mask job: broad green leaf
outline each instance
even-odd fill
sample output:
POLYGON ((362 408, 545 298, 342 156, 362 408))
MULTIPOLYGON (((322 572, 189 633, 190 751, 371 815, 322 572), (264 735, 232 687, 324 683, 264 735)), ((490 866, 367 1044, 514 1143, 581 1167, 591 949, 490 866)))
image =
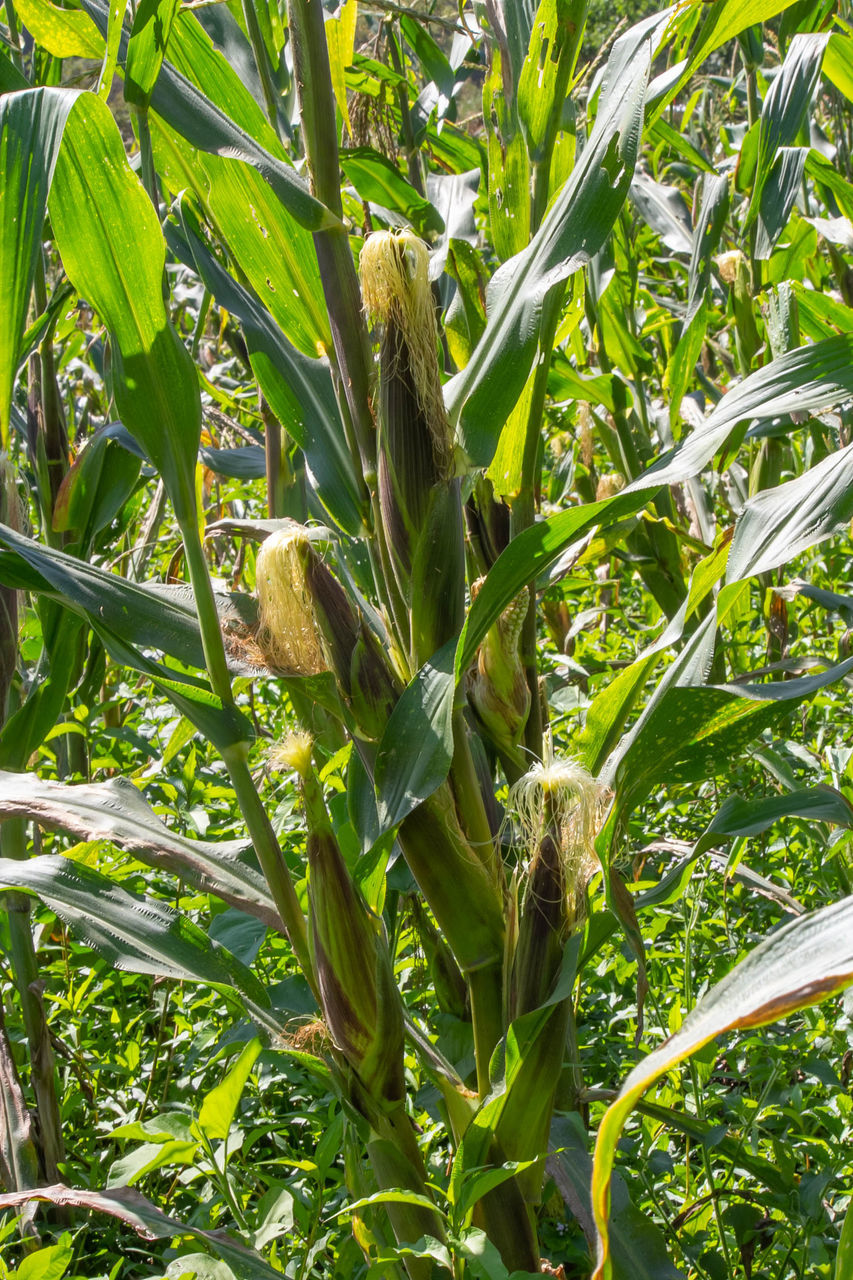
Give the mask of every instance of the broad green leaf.
POLYGON ((824 75, 853 103, 853 36, 836 32, 830 35, 824 56, 822 67, 824 75))
POLYGON ((256 1037, 247 1043, 221 1083, 208 1093, 202 1102, 197 1121, 198 1127, 210 1141, 227 1139, 244 1089, 252 1069, 262 1049, 261 1041, 256 1037))
POLYGON ((24 24, 36 43, 57 58, 79 57, 100 60, 104 52, 104 45, 96 27, 86 13, 73 9, 61 8, 47 0, 16 0, 15 10, 19 20, 24 24))
MULTIPOLYGON (((289 212, 286 205, 256 169, 223 156, 205 154, 170 129, 165 119, 152 121, 152 134, 158 169, 176 197, 186 189, 194 191, 231 254, 288 338, 305 354, 316 357, 319 344, 330 347, 329 327, 312 236, 289 212)), ((277 159, 290 166, 290 160, 263 113, 236 71, 213 44, 194 15, 183 11, 176 19, 170 42, 166 75, 171 67, 181 72, 233 121, 277 159)))
POLYGON ((618 1096, 605 1113, 597 1136, 592 1185, 593 1210, 599 1235, 598 1259, 592 1280, 613 1280, 609 1235, 610 1181, 618 1141, 628 1116, 647 1088, 666 1071, 671 1070, 718 1036, 730 1030, 760 1026, 817 1003, 853 981, 853 898, 849 897, 788 924, 766 939, 703 997, 685 1019, 680 1029, 629 1073, 618 1096))
POLYGON ((345 175, 353 185, 361 198, 401 215, 426 239, 444 229, 444 221, 433 205, 404 178, 395 164, 372 147, 343 148, 340 153, 341 166, 345 175))
POLYGON ((626 493, 648 486, 677 483, 696 475, 723 446, 737 424, 750 419, 766 419, 786 414, 815 411, 835 404, 853 394, 853 336, 845 334, 796 349, 772 361, 729 390, 712 411, 702 426, 673 450, 663 456, 627 487, 626 493))
POLYGON ((61 552, 43 546, 0 524, 0 547, 7 549, 0 556, 0 575, 9 585, 51 594, 63 603, 83 613, 90 619, 123 634, 127 640, 143 646, 154 647, 187 665, 203 670, 204 659, 195 607, 189 590, 154 584, 142 586, 61 552))
POLYGON ((419 1193, 400 1189, 388 1189, 373 1194, 353 1202, 336 1212, 333 1216, 338 1217, 351 1214, 372 1205, 393 1203, 402 1204, 407 1204, 427 1209, 444 1217, 445 1216, 430 1197, 419 1193))
POLYGON ((128 892, 91 868, 58 856, 44 855, 21 862, 0 858, 0 885, 37 895, 58 917, 117 968, 139 973, 201 983, 237 993, 254 1015, 269 1023, 269 996, 250 970, 223 948, 210 941, 203 930, 163 903, 128 892))
POLYGON ((541 0, 533 22, 529 48, 519 76, 517 110, 531 162, 537 164, 549 159, 549 141, 552 145, 574 63, 586 16, 586 0, 541 0), (559 118, 554 120, 555 111, 559 118))
POLYGON ((484 85, 483 96, 483 113, 487 139, 487 172, 490 240, 499 259, 505 261, 522 251, 528 244, 530 232, 529 165, 527 150, 518 120, 512 75, 503 51, 496 46, 492 51, 492 64, 484 85))
POLYGON ((190 1236, 202 1242, 227 1263, 239 1280, 280 1280, 281 1273, 268 1265, 259 1255, 220 1230, 206 1231, 186 1224, 168 1216, 135 1189, 121 1188, 99 1191, 56 1186, 16 1192, 0 1196, 0 1209, 11 1209, 36 1201, 99 1212, 118 1219, 147 1240, 190 1236))
POLYGON ((510 543, 488 574, 470 610, 457 644, 449 641, 413 678, 394 708, 378 750, 375 779, 383 829, 400 821, 440 785, 447 773, 452 755, 452 712, 456 686, 476 655, 478 647, 492 624, 518 593, 559 558, 566 548, 596 525, 615 522, 645 506, 646 497, 636 493, 626 496, 624 492, 599 502, 562 512, 527 529, 510 543))
POLYGON ((162 65, 172 28, 179 6, 179 0, 141 0, 135 12, 127 48, 125 67, 125 99, 136 107, 147 108, 162 65))
POLYGON ((649 704, 618 755, 608 768, 608 781, 618 790, 619 802, 629 812, 658 784, 672 785, 714 776, 726 769, 733 757, 762 730, 825 686, 843 678, 853 667, 853 658, 818 675, 764 684, 670 686, 655 704, 649 704))
POLYGON ((828 456, 795 479, 756 495, 747 502, 737 522, 727 570, 727 581, 734 581, 778 568, 804 551, 845 528, 853 517, 853 444, 828 456))
POLYGON ((459 679, 475 657, 477 649, 491 626, 520 591, 548 569, 570 545, 596 526, 605 527, 636 513, 643 506, 635 492, 629 495, 624 491, 610 498, 561 512, 536 524, 513 539, 488 573, 470 609, 458 644, 454 672, 459 679))
POLYGON ((337 105, 350 136, 352 136, 352 126, 350 118, 347 99, 345 75, 346 68, 352 64, 355 34, 358 12, 358 0, 342 0, 335 16, 325 18, 325 28, 332 85, 337 105))
MULTIPOLYGON (((614 1280, 683 1280, 683 1273, 677 1270, 668 1256, 667 1245, 662 1233, 652 1220, 634 1206, 623 1178, 617 1173, 613 1174, 610 1231, 614 1280)), ((577 1113, 556 1116, 551 1129, 550 1146, 557 1151, 549 1157, 548 1170, 564 1200, 581 1227, 590 1249, 595 1249, 596 1237, 591 1200, 592 1161, 589 1151, 589 1136, 577 1113)), ((690 1137, 697 1141, 697 1133, 691 1130, 690 1137)))
POLYGON ((319 498, 337 525, 356 536, 364 526, 366 517, 366 498, 349 453, 332 384, 329 363, 324 359, 310 359, 291 344, 251 291, 238 283, 207 249, 195 231, 184 200, 180 208, 185 239, 180 243, 174 230, 167 229, 167 238, 179 258, 191 261, 214 298, 242 323, 252 367, 259 385, 282 426, 303 450, 319 498))
POLYGON ((281 931, 281 923, 263 877, 242 858, 249 844, 244 840, 216 842, 189 839, 170 831, 131 782, 121 776, 102 783, 69 785, 40 779, 34 774, 0 772, 0 817, 26 817, 51 830, 64 830, 80 840, 106 840, 149 865, 172 872, 281 931))
POLYGON ((57 160, 49 202, 54 235, 66 271, 80 295, 92 305, 108 329, 111 340, 114 394, 121 419, 162 475, 180 520, 195 520, 195 467, 201 427, 200 397, 193 361, 171 324, 163 300, 164 243, 156 211, 127 162, 122 138, 106 104, 93 94, 79 94, 73 102, 57 160))
POLYGON ((643 37, 647 26, 650 31, 658 19, 651 19, 616 42, 607 65, 607 74, 592 134, 561 194, 556 198, 529 246, 498 269, 487 288, 487 326, 466 367, 446 385, 446 398, 452 421, 459 426, 461 443, 475 465, 487 466, 492 457, 500 431, 523 387, 533 361, 544 303, 551 290, 583 265, 601 248, 627 196, 638 152, 651 43, 643 37))
POLYGON ((447 775, 453 752, 452 714, 456 682, 452 673, 456 642, 451 639, 420 670, 399 699, 390 716, 378 748, 374 773, 380 829, 384 831, 396 825, 422 801, 434 792, 447 775))
POLYGON ((705 298, 710 278, 712 256, 719 246, 729 206, 728 179, 723 175, 706 175, 701 180, 701 197, 696 215, 690 264, 687 311, 684 324, 685 329, 689 327, 705 298))
POLYGON ((798 34, 793 37, 780 70, 772 82, 763 103, 759 124, 758 149, 753 195, 745 226, 749 226, 758 215, 762 192, 780 148, 792 147, 805 122, 820 73, 821 64, 829 36, 825 34, 798 34))
MULTIPOLYGON (((635 175, 630 188, 631 201, 650 228, 673 253, 691 253, 695 239, 688 209, 684 197, 678 188, 656 181, 647 173, 638 171, 635 175)), ((697 231, 702 229, 701 217, 697 222, 697 231)))
POLYGON ((793 0, 740 0, 739 4, 728 0, 714 0, 704 8, 703 16, 704 20, 695 41, 688 66, 676 89, 680 87, 711 53, 751 26, 765 22, 788 8, 793 0))
POLYGON ((98 95, 106 101, 109 97, 118 62, 118 56, 121 43, 124 17, 127 6, 127 0, 109 0, 108 17, 108 24, 106 36, 106 48, 97 88, 98 95))
POLYGON ((70 1235, 65 1233, 57 1244, 41 1247, 24 1258, 14 1274, 16 1280, 62 1280, 73 1260, 74 1250, 70 1235))
POLYGON ((7 94, 0 99, 0 273, 4 289, 4 320, 0 328, 0 445, 8 449, 12 390, 18 367, 34 275, 42 249, 42 233, 49 189, 64 128, 76 98, 72 92, 44 88, 7 94))
POLYGON ((635 905, 637 911, 675 901, 682 895, 698 859, 715 847, 737 837, 760 834, 785 817, 793 816, 849 828, 853 827, 853 807, 841 793, 827 786, 756 799, 735 795, 727 798, 689 854, 663 876, 655 886, 636 896, 635 905))
POLYGON ((107 1179, 107 1189, 131 1187, 148 1174, 162 1168, 190 1165, 195 1162, 199 1145, 197 1141, 186 1141, 171 1139, 165 1142, 145 1143, 116 1160, 110 1167, 107 1179))
MULTIPOLYGON (((242 161, 256 169, 284 206, 301 225, 312 231, 338 225, 337 217, 311 194, 306 184, 280 157, 261 144, 169 63, 164 62, 151 97, 151 108, 180 135, 201 151, 242 161)), ((82 0, 82 4, 104 36, 108 29, 108 7, 103 0, 82 0)))
POLYGON ((776 244, 785 229, 796 198, 802 187, 807 151, 805 147, 781 147, 778 152, 761 190, 757 216, 757 229, 755 255, 757 260, 768 260, 776 244))

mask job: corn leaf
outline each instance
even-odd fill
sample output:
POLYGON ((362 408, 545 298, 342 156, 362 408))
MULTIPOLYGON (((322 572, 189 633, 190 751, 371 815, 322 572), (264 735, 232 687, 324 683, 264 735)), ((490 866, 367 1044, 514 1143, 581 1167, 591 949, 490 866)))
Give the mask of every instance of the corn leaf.
POLYGON ((615 522, 639 510, 648 496, 622 494, 558 514, 527 529, 510 543, 487 575, 470 610, 458 641, 449 641, 419 671, 396 704, 378 748, 375 780, 382 830, 398 823, 436 789, 446 776, 452 755, 452 709, 456 685, 475 657, 478 647, 492 624, 521 590, 557 560, 567 547, 597 525, 615 522))
POLYGON ((47 88, 7 94, 0 99, 0 182, 3 188, 0 203, 0 274, 5 290, 4 321, 0 328, 0 436, 3 448, 8 448, 12 390, 20 359, 34 274, 41 252, 42 233, 49 189, 64 128, 76 99, 75 93, 47 88))
POLYGON ((179 0, 141 0, 135 12, 127 50, 125 69, 125 99, 134 106, 147 108, 162 65, 173 24, 179 7, 179 0))
POLYGON ((722 447, 739 422, 752 419, 765 419, 793 413, 811 412, 831 406, 853 394, 853 335, 844 334, 798 348, 779 357, 732 387, 714 408, 702 426, 674 449, 660 458, 625 489, 626 493, 656 485, 677 483, 697 475, 722 447))
MULTIPOLYGON (((192 145, 207 153, 243 161, 256 169, 273 190, 284 206, 301 225, 313 231, 339 224, 336 216, 312 196, 305 183, 282 159, 260 144, 169 63, 164 62, 151 96, 151 108, 192 145)), ((105 37, 108 28, 108 5, 101 0, 82 0, 82 5, 105 37)))
POLYGON ((130 893, 90 867, 48 854, 23 861, 0 860, 0 886, 33 894, 115 967, 132 972, 206 984, 221 990, 232 990, 248 1003, 253 1012, 269 1008, 269 996, 250 970, 191 921, 160 902, 130 893))
POLYGON ((731 582, 778 568, 805 550, 823 541, 847 526, 853 517, 853 444, 828 456, 796 479, 756 495, 747 502, 737 522, 727 569, 727 581, 731 582))
POLYGON ((566 185, 551 206, 530 246, 501 266, 491 280, 487 293, 487 326, 466 367, 446 385, 446 399, 452 420, 458 425, 463 446, 475 465, 487 466, 495 450, 498 435, 526 381, 536 349, 542 311, 549 292, 587 262, 601 248, 627 196, 637 159, 650 57, 650 41, 646 37, 658 21, 655 17, 618 40, 611 54, 594 129, 566 185))
POLYGON ((242 859, 249 842, 242 840, 219 842, 192 840, 170 831, 131 782, 121 776, 103 783, 67 785, 39 779, 35 774, 0 772, 0 818, 26 817, 51 830, 63 830, 81 840, 105 840, 142 861, 187 879, 201 889, 281 930, 281 923, 262 875, 242 859))
POLYGON ((106 104, 94 94, 80 94, 73 102, 56 165, 49 203, 54 233, 66 272, 80 294, 89 301, 107 327, 111 338, 114 393, 123 422, 161 473, 180 520, 195 518, 195 469, 201 426, 200 396, 193 361, 168 319, 162 287, 166 248, 155 209, 128 164, 121 135, 106 104))
POLYGON ((91 59, 102 59, 104 47, 97 29, 87 14, 79 10, 61 8, 47 0, 19 0, 15 6, 18 17, 24 24, 36 43, 57 58, 80 57, 91 59))
POLYGON ((218 304, 241 321, 254 374, 276 417, 303 451, 319 498, 336 524, 354 536, 363 528, 366 514, 361 482, 355 474, 332 384, 328 360, 305 356, 291 344, 251 290, 239 284, 209 252, 194 228, 185 200, 180 203, 183 237, 173 228, 167 229, 167 240, 180 259, 193 265, 218 304))
POLYGON ((149 1240, 190 1236, 202 1242, 227 1263, 238 1280, 280 1280, 281 1273, 271 1267, 256 1253, 230 1237, 221 1229, 209 1231, 194 1227, 166 1215, 136 1189, 125 1187, 96 1191, 70 1188, 60 1184, 0 1196, 0 1209, 13 1209, 33 1201, 40 1201, 59 1206, 67 1206, 103 1213, 124 1223, 142 1237, 149 1240))
POLYGON ((597 1136, 592 1185, 593 1209, 599 1236, 598 1260, 591 1280, 613 1280, 609 1233, 610 1181, 618 1142, 626 1120, 644 1092, 654 1081, 726 1031, 760 1026, 816 1003, 853 982, 853 897, 849 897, 794 921, 767 938, 704 996, 686 1018, 680 1029, 629 1073, 618 1096, 605 1113, 597 1136))

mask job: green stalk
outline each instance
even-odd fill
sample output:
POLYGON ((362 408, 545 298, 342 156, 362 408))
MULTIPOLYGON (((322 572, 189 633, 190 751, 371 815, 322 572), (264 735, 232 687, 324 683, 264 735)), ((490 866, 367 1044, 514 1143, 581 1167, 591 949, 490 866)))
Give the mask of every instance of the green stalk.
POLYGON ((243 0, 242 9, 254 59, 258 72, 268 118, 274 130, 278 133, 278 98, 273 81, 267 49, 262 37, 253 0, 243 0))
POLYGON ((409 108, 408 87, 399 47, 395 34, 390 24, 386 24, 386 39, 392 67, 400 79, 397 86, 397 95, 402 125, 402 133, 405 150, 408 179, 410 183, 421 196, 425 195, 422 173, 418 158, 418 151, 414 136, 409 108))
POLYGON ((13 0, 4 0, 4 4, 11 48, 12 62, 20 72, 24 73, 24 67, 19 30, 13 0))
MULTIPOLYGON (((537 470, 550 360, 565 291, 565 284, 554 289, 543 307, 536 369, 531 397, 522 459, 521 478, 518 494, 511 501, 511 538, 515 537, 533 524, 535 516, 537 470)), ((524 744, 536 759, 541 758, 543 739, 542 711, 539 691, 536 640, 537 622, 535 584, 530 584, 529 591, 530 601, 521 634, 520 653, 530 693, 530 708, 524 732, 524 744)))
MULTIPOLYGON (((371 409, 372 360, 358 282, 346 228, 342 225, 315 234, 314 239, 335 351, 341 375, 340 380, 358 444, 361 464, 369 488, 376 469, 375 429, 371 409)), ((341 219, 342 214, 336 113, 321 0, 288 0, 289 28, 303 139, 314 194, 341 219)))
MULTIPOLYGON (((308 945, 306 922, 280 847, 249 770, 245 744, 236 743, 222 752, 242 815, 277 908, 282 918, 297 959, 313 990, 315 983, 308 945)), ((182 524, 187 565, 196 604, 205 660, 213 691, 225 707, 234 707, 234 701, 216 604, 197 525, 194 519, 182 524)))
MULTIPOLYGON (((29 1054, 32 1087, 35 1095, 39 1126, 38 1142, 44 1175, 49 1183, 59 1179, 58 1166, 65 1158, 56 1081, 55 1059, 39 986, 39 969, 34 949, 30 920, 30 900, 26 894, 8 893, 5 898, 9 929, 12 966, 20 1001, 29 1054)), ((25 821, 21 819, 7 819, 0 828, 0 847, 3 857, 21 861, 27 858, 25 821)))

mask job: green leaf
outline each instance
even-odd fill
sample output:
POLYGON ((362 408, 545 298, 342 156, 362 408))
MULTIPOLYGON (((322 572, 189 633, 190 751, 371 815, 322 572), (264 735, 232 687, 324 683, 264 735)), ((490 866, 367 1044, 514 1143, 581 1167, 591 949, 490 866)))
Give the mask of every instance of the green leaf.
POLYGON ((147 109, 155 85, 161 69, 173 23, 179 7, 180 0, 141 0, 135 12, 127 48, 125 68, 125 100, 135 106, 147 109))
POLYGON ((756 495, 747 502, 737 522, 727 569, 727 581, 731 582, 776 569, 806 550, 845 528, 853 517, 853 444, 828 456, 796 479, 756 495))
MULTIPOLYGON (((624 1180, 616 1173, 613 1178, 610 1229, 614 1280, 683 1280, 683 1273, 677 1270, 669 1258, 663 1234, 653 1221, 635 1207, 624 1180)), ((552 1125, 550 1143, 559 1150, 549 1158, 548 1169, 567 1205, 582 1228, 590 1248, 595 1249, 596 1237, 591 1200, 592 1160, 588 1151, 589 1139, 577 1113, 556 1116, 552 1125)), ((696 1141, 697 1134, 692 1131, 689 1136, 696 1141)))
POLYGON ((0 577, 10 585, 49 594, 86 616, 89 620, 113 630, 137 645, 156 648, 188 666, 203 670, 204 658, 196 613, 191 593, 188 588, 136 584, 58 550, 43 546, 0 524, 0 545, 7 552, 0 555, 0 577))
POLYGON ((549 159, 549 137, 552 144, 563 105, 563 101, 578 47, 587 7, 585 0, 541 0, 533 22, 528 50, 518 81, 517 110, 531 161, 536 164, 549 159), (552 118, 555 112, 559 114, 557 122, 552 118))
POLYGON ((193 264, 211 293, 242 324, 254 374, 277 419, 303 450, 319 498, 337 525, 355 536, 364 526, 367 508, 346 442, 332 383, 328 360, 309 358, 291 344, 252 292, 238 283, 205 247, 195 230, 185 201, 181 201, 180 210, 185 239, 180 239, 176 229, 167 227, 167 239, 180 258, 193 264))
POLYGON ((853 35, 835 32, 830 35, 824 55, 822 67, 824 74, 847 99, 853 102, 853 35))
POLYGON ((269 998, 265 990, 249 969, 223 948, 210 941, 202 929, 164 904, 127 892, 93 869, 58 856, 47 855, 30 858, 26 861, 0 860, 0 883, 5 888, 12 888, 36 895, 61 919, 118 969, 210 985, 219 989, 232 990, 247 1001, 252 1013, 268 1021, 269 998))
POLYGON ((36 1252, 25 1257, 15 1272, 15 1280, 61 1280, 66 1273, 73 1259, 74 1251, 70 1234, 64 1233, 58 1244, 40 1247, 36 1252))
MULTIPOLYGON (((311 194, 306 184, 281 158, 260 144, 173 66, 165 62, 157 79, 151 98, 151 108, 178 133, 200 151, 242 161, 256 169, 288 211, 304 227, 312 231, 339 225, 337 217, 311 194)), ((108 5, 101 0, 82 0, 83 8, 91 15, 102 34, 106 34, 108 27, 108 5)), ((178 30, 179 20, 172 33, 178 30)))
POLYGON ((599 1235, 598 1259, 592 1280, 609 1280, 613 1277, 609 1235, 610 1181, 618 1141, 628 1116, 647 1088, 657 1079, 727 1030, 758 1027, 816 1003, 853 982, 853 896, 791 922, 766 939, 703 997, 685 1019, 680 1029, 629 1073, 618 1096, 605 1113, 596 1140, 592 1190, 594 1214, 599 1235))
POLYGON ((451 639, 420 670, 399 699, 390 716, 378 748, 374 773, 380 828, 383 832, 398 824, 422 801, 434 792, 447 775, 453 752, 452 716, 455 686, 453 663, 456 645, 451 639))
POLYGON ((36 43, 57 58, 69 58, 78 57, 101 60, 104 52, 103 43, 96 28, 87 14, 78 10, 61 8, 47 0, 16 0, 15 8, 18 19, 24 24, 36 43))
POLYGON ((355 32, 358 12, 358 0, 343 0, 334 16, 325 18, 325 30, 328 49, 331 79, 337 105, 350 136, 352 136, 352 129, 347 100, 345 72, 353 60, 355 32))
POLYGON ((18 367, 34 275, 42 250, 42 233, 49 189, 64 128, 76 98, 75 93, 46 88, 6 94, 0 100, 0 259, 0 277, 4 282, 4 321, 0 329, 0 444, 8 450, 12 391, 18 367))
POLYGON ((135 1189, 117 1188, 103 1191, 79 1190, 58 1185, 0 1196, 0 1209, 15 1208, 35 1200, 62 1206, 66 1205, 107 1214, 123 1222, 147 1240, 189 1236, 198 1239, 229 1264, 237 1280, 280 1280, 281 1273, 273 1269, 256 1253, 230 1237, 223 1230, 207 1231, 188 1225, 166 1215, 135 1189))
MULTIPOLYGON (((54 235, 68 276, 107 326, 111 339, 114 392, 121 418, 163 476, 179 519, 195 519, 194 473, 201 425, 200 399, 193 361, 169 321, 162 294, 165 247, 156 212, 127 162, 122 138, 106 104, 93 94, 74 95, 56 163, 49 202, 54 235)), ((38 101, 28 94, 34 112, 38 101)))
POLYGON ((526 381, 536 351, 541 313, 550 290, 587 262, 601 248, 625 200, 631 182, 639 146, 650 54, 647 32, 657 21, 656 17, 618 39, 610 56, 594 129, 566 185, 552 205, 529 246, 498 269, 487 288, 487 326, 466 367, 446 385, 446 398, 452 421, 459 426, 462 445, 476 466, 488 466, 500 432, 526 381))
POLYGON ((797 34, 791 40, 782 67, 772 82, 763 103, 759 124, 758 150, 753 194, 745 225, 748 228, 758 215, 763 190, 780 149, 792 146, 805 123, 811 101, 820 73, 821 64, 829 36, 825 34, 797 34))
POLYGON ((332 1217, 339 1217, 357 1212, 362 1209, 376 1204, 395 1203, 412 1205, 429 1210, 443 1217, 446 1217, 430 1197, 422 1194, 400 1189, 383 1190, 353 1202, 333 1214, 332 1217))
POLYGON ((750 799, 735 795, 728 797, 688 855, 664 875, 657 885, 636 896, 635 905, 637 911, 676 901, 683 893, 697 860, 716 846, 734 838, 762 833, 783 818, 793 816, 837 825, 843 828, 853 828, 853 808, 842 794, 827 786, 780 795, 750 799))
POLYGON ((281 931, 281 923, 262 875, 241 859, 249 844, 244 839, 218 843, 190 839, 170 831, 131 782, 121 776, 102 783, 69 785, 38 778, 35 774, 0 772, 0 817, 26 817, 51 830, 64 830, 80 840, 105 840, 151 866, 158 867, 185 878, 204 891, 213 894, 281 931))
POLYGON ((245 1046, 222 1082, 206 1095, 202 1102, 197 1121, 198 1127, 210 1141, 227 1139, 244 1089, 252 1069, 262 1049, 261 1039, 253 1038, 245 1046))
POLYGON ((621 804, 629 812, 659 783, 676 784, 716 776, 728 767, 732 758, 763 730, 798 704, 828 685, 843 678, 853 667, 853 658, 818 675, 767 684, 669 686, 656 702, 649 704, 605 772, 608 783, 618 788, 621 804))
POLYGON ((738 423, 752 419, 763 419, 827 408, 853 394, 853 335, 845 334, 795 349, 775 359, 727 391, 700 428, 674 449, 659 459, 623 491, 627 493, 653 485, 678 483, 699 474, 708 461, 722 448, 738 423))
POLYGON ((362 199, 401 214, 425 239, 444 230, 444 220, 432 204, 416 191, 389 159, 372 148, 364 146, 340 150, 340 160, 343 171, 362 199))

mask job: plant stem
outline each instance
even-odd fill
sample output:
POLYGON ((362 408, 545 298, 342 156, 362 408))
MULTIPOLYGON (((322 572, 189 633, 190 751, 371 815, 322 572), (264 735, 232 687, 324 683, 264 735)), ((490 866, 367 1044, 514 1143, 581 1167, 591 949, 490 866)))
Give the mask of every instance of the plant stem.
MULTIPOLYGON (((344 225, 315 233, 314 240, 342 386, 358 445, 361 467, 370 488, 376 473, 375 426, 371 409, 372 360, 355 265, 344 225)), ((321 0, 288 0, 289 27, 295 78, 300 105, 302 133, 313 193, 341 218, 342 212, 336 115, 321 0)))
MULTIPOLYGON (((281 849, 248 767, 245 743, 235 743, 222 751, 240 809, 246 823, 256 853, 298 961, 314 990, 315 984, 308 945, 306 923, 281 849)), ((216 604, 197 526, 194 521, 185 523, 183 530, 186 559, 197 610, 206 665, 214 692, 225 707, 234 707, 234 700, 216 604)))
MULTIPOLYGON (((511 504, 510 537, 515 537, 533 524, 535 515, 537 468, 550 361, 566 286, 560 285, 553 290, 543 306, 536 368, 526 427, 519 489, 511 504)), ((536 650, 536 596, 534 583, 528 587, 530 600, 521 635, 520 652, 530 694, 530 709, 525 730, 525 745, 535 758, 541 758, 543 729, 536 650)))
MULTIPOLYGON (((59 1176, 58 1166, 65 1158, 56 1081, 55 1059, 39 986, 39 973, 30 924, 30 903, 27 894, 8 893, 5 898, 9 930, 12 965, 20 1001, 29 1054, 32 1087, 35 1095, 39 1124, 38 1142, 44 1175, 48 1182, 56 1182, 59 1176)), ((27 859, 26 826, 23 819, 6 819, 0 828, 0 848, 4 857, 20 861, 27 859)))
POLYGON ((243 0, 242 9, 247 31, 260 81, 267 113, 271 125, 278 135, 278 97, 273 81, 267 49, 262 37, 253 0, 243 0))

